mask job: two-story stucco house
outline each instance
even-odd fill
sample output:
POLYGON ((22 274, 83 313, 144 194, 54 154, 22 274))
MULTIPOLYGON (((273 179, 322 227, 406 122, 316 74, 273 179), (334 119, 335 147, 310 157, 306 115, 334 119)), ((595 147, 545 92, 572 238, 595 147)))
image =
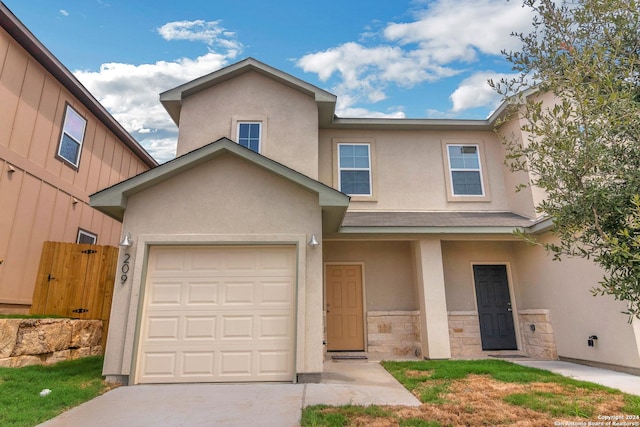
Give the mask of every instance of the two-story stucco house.
MULTIPOLYGON (((528 177, 510 173, 503 163, 505 151, 495 131, 499 111, 487 120, 346 119, 335 117, 336 96, 251 58, 162 93, 159 99, 179 127, 178 158, 91 196, 91 205, 123 223, 123 233, 130 235, 133 245, 121 251, 119 269, 124 273, 116 283, 104 370, 110 380, 134 383, 256 381, 312 381, 319 378, 327 352, 361 352, 383 358, 412 356, 437 359, 514 351, 533 357, 556 358, 595 362, 639 370, 640 329, 623 314, 624 305, 606 297, 592 297, 590 290, 602 273, 587 260, 552 261, 541 248, 527 246, 512 235, 514 229, 525 229, 548 240, 549 220, 535 217, 534 202, 541 196, 531 189, 515 193, 515 186, 528 177)), ((517 123, 507 123, 500 132, 519 132, 517 123)))
POLYGON ((100 189, 142 172, 157 165, 155 161, 12 13, 4 4, 0 1, 0 312, 29 312, 44 241, 78 242, 117 246, 121 234, 119 222, 89 207, 89 195, 100 189))

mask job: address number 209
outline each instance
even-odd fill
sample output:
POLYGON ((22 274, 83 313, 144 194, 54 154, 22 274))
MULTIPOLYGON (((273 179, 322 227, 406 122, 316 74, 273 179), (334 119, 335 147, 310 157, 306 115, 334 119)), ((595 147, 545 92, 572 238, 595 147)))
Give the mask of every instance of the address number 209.
POLYGON ((130 254, 124 254, 124 258, 123 263, 121 269, 121 284, 125 284, 128 278, 128 274, 130 267, 129 261, 130 257, 130 254))

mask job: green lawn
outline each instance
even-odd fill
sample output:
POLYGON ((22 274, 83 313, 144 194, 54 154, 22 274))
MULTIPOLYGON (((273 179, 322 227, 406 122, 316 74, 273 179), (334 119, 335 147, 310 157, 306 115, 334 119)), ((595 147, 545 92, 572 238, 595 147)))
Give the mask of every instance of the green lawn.
POLYGON ((501 360, 474 360, 462 361, 382 362, 384 367, 423 403, 421 407, 413 408, 374 406, 365 407, 351 406, 333 407, 319 405, 303 409, 302 427, 317 426, 401 426, 428 427, 466 425, 509 425, 525 421, 532 425, 567 425, 600 421, 597 415, 640 415, 640 397, 630 395, 592 383, 578 381, 546 371, 522 366, 501 360))
POLYGON ((20 368, 0 368, 0 427, 19 427, 34 426, 105 392, 111 387, 103 381, 102 372, 103 357, 88 357, 72 361, 63 362, 50 366, 32 366, 20 368), (42 389, 50 389, 51 393, 46 396, 39 396, 42 389))

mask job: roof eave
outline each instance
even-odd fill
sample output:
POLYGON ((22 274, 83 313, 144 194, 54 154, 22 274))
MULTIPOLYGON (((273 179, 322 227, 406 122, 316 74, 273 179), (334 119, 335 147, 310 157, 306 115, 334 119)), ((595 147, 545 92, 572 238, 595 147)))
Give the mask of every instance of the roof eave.
POLYGON ((182 100, 193 94, 209 88, 248 72, 252 71, 272 79, 286 86, 312 97, 318 103, 319 115, 326 116, 326 109, 330 109, 330 115, 332 119, 337 98, 336 96, 296 77, 265 64, 253 58, 248 58, 198 78, 160 94, 160 100, 163 105, 175 123, 179 125, 182 100))
POLYGON ((117 220, 122 222, 126 210, 128 197, 171 178, 187 170, 225 153, 229 153, 245 159, 260 167, 268 170, 310 191, 317 193, 323 214, 323 232, 326 225, 327 232, 335 232, 341 223, 349 204, 350 197, 311 178, 259 154, 245 148, 226 138, 188 153, 173 160, 113 186, 102 190, 90 196, 90 205, 117 220))

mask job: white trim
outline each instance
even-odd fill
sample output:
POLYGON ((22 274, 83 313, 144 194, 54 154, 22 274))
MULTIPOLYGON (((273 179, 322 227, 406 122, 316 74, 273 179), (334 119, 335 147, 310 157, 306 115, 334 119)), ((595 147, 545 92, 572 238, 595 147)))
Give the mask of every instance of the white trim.
POLYGON ((483 177, 482 164, 482 160, 480 154, 480 148, 479 144, 475 143, 463 144, 465 143, 446 143, 446 153, 449 167, 450 183, 450 191, 453 197, 485 197, 486 193, 483 177), (458 171, 467 172, 477 172, 480 178, 481 192, 480 194, 456 194, 455 191, 453 173, 458 171), (451 158, 449 148, 451 147, 475 147, 478 165, 478 168, 454 168, 451 163, 451 158))
MULTIPOLYGON (((292 382, 296 382, 296 376, 298 372, 304 372, 305 359, 304 345, 306 338, 306 238, 306 234, 226 235, 191 234, 143 234, 135 236, 135 254, 131 253, 130 261, 132 266, 131 281, 119 286, 130 286, 129 308, 127 315, 127 319, 135 319, 135 325, 131 329, 129 321, 125 322, 126 328, 124 336, 123 355, 121 374, 129 377, 129 385, 133 385, 137 379, 137 367, 142 316, 144 308, 147 265, 150 247, 163 245, 172 246, 193 246, 197 245, 210 246, 233 245, 291 245, 296 247, 297 270, 296 291, 296 305, 295 309, 296 323, 294 350, 294 369, 292 382)), ((120 251, 119 264, 123 256, 129 249, 120 251)))
POLYGON ((93 242, 89 244, 97 244, 97 240, 98 238, 97 234, 91 232, 78 227, 78 231, 76 239, 76 243, 81 243, 80 241, 81 235, 93 238, 93 242))
POLYGON ((87 124, 87 119, 74 109, 70 104, 66 103, 64 115, 62 123, 56 156, 64 162, 76 169, 79 169, 80 162, 87 124), (65 135, 69 137, 74 142, 78 144, 78 150, 76 162, 74 162, 61 154, 63 140, 65 135), (66 130, 67 120, 71 116, 83 121, 83 124, 81 134, 81 139, 79 140, 66 130))
MULTIPOLYGON (((240 144, 240 126, 244 124, 250 125, 257 124, 259 129, 258 142, 258 148, 257 153, 261 153, 263 150, 262 144, 263 140, 263 122, 254 120, 253 121, 247 120, 238 120, 236 123, 236 138, 235 142, 240 144)), ((248 147, 244 148, 252 149, 248 147)))
POLYGON ((368 197, 373 195, 372 168, 372 156, 371 143, 367 142, 337 142, 337 157, 338 179, 338 187, 341 192, 345 192, 342 190, 341 175, 341 171, 367 171, 369 180, 369 193, 344 193, 351 196, 368 197), (340 161, 340 150, 341 146, 358 146, 358 145, 367 147, 368 159, 368 164, 367 168, 357 167, 342 167, 340 161))

